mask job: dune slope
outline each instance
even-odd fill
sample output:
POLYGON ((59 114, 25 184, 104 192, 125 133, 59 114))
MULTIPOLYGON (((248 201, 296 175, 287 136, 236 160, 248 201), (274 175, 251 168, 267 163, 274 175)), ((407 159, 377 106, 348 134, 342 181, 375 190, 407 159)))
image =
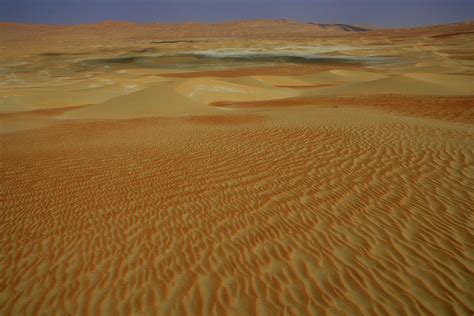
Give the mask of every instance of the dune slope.
POLYGON ((305 115, 293 119, 322 127, 294 127, 277 125, 250 115, 217 119, 146 119, 66 125, 44 129, 41 133, 23 133, 2 137, 1 171, 4 176, 2 210, 2 292, 0 310, 3 314, 42 313, 103 313, 216 314, 272 314, 285 310, 290 313, 405 314, 464 314, 473 309, 473 266, 472 245, 474 157, 466 145, 472 142, 473 132, 425 125, 376 112, 365 121, 363 112, 341 113, 336 109, 323 109, 311 120, 305 115), (353 124, 340 123, 339 115, 351 115, 353 124))

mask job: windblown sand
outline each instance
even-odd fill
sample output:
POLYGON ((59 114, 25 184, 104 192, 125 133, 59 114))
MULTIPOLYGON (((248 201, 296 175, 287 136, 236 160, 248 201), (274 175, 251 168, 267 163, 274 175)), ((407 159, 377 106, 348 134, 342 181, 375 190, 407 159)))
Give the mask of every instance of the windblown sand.
MULTIPOLYGON (((474 309, 474 64, 472 58, 472 23, 456 27, 364 33, 317 40, 300 39, 285 46, 337 46, 358 44, 335 55, 360 56, 390 55, 391 62, 306 64, 273 61, 263 66, 187 59, 185 63, 143 68, 126 59, 123 64, 97 48, 89 48, 87 57, 75 55, 40 56, 27 50, 13 66, 9 53, 0 59, 0 149, 1 198, 0 229, 0 315, 83 315, 283 315, 470 315, 474 309)), ((218 42, 167 42, 169 52, 256 46, 271 52, 285 44, 285 40, 249 41, 241 39, 218 42)), ((151 44, 145 41, 108 47, 120 56, 151 44)), ((64 41, 61 53, 78 43, 64 41)), ((19 48, 6 40, 0 45, 19 48)))

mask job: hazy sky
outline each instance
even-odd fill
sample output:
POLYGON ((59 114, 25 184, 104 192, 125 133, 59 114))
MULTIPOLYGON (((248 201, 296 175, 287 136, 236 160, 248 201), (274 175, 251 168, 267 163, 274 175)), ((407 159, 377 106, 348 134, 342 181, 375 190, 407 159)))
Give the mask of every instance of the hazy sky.
POLYGON ((264 18, 285 18, 308 22, 362 24, 384 26, 408 26, 445 23, 455 22, 474 19, 474 0, 0 0, 0 21, 28 22, 37 23, 56 23, 71 24, 96 22, 108 19, 141 22, 174 22, 195 21, 212 22, 230 20, 264 18))

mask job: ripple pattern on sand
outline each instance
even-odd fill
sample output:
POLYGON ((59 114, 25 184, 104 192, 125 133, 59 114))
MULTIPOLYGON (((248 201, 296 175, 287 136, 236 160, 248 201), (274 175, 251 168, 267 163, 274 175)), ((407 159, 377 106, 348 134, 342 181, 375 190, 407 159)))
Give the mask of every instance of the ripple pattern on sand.
POLYGON ((462 315, 474 310, 473 246, 474 158, 471 133, 400 124, 338 127, 283 127, 259 120, 243 124, 215 124, 213 119, 203 120, 187 119, 179 122, 154 119, 74 124, 1 136, 0 169, 2 174, 0 228, 0 314, 123 314, 158 313, 163 315, 228 314, 295 314, 399 315, 410 314, 462 315))

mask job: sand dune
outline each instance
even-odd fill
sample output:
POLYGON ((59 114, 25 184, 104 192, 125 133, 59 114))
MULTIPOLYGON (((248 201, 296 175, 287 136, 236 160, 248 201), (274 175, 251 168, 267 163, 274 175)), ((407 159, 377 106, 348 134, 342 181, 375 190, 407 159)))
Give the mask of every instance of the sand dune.
POLYGON ((193 99, 182 96, 174 92, 174 85, 153 86, 136 92, 110 99, 102 103, 85 107, 76 110, 68 111, 61 118, 106 119, 131 118, 136 117, 161 116, 170 116, 185 115, 202 114, 215 111, 213 109, 204 107, 201 103, 195 102, 193 99))
MULTIPOLYGON (((469 132, 425 127, 420 124, 383 124, 385 116, 371 117, 378 123, 338 127, 337 110, 333 110, 333 119, 323 127, 281 128, 285 121, 281 116, 278 124, 265 125, 251 118, 246 125, 227 124, 236 120, 224 118, 218 126, 210 119, 179 121, 154 119, 66 125, 37 132, 2 137, 2 172, 5 176, 3 189, 9 198, 4 200, 2 282, 7 285, 3 290, 2 313, 14 314, 38 311, 45 313, 115 313, 204 314, 223 313, 250 314, 274 313, 284 309, 291 313, 408 314, 463 314, 472 309, 473 257, 466 252, 472 247, 468 223, 472 221, 472 152, 466 146, 474 136, 469 132)), ((311 126, 317 126, 320 119, 313 119, 311 126)))
POLYGON ((406 74, 407 77, 413 78, 429 82, 451 88, 451 89, 459 91, 459 93, 468 94, 474 94, 474 81, 472 81, 473 77, 465 75, 449 75, 426 73, 413 73, 411 74, 406 74))
POLYGON ((377 72, 360 71, 348 70, 333 70, 328 72, 335 75, 339 77, 345 81, 346 82, 363 82, 375 80, 379 79, 383 79, 387 77, 385 74, 377 72))
POLYGON ((421 95, 465 95, 471 93, 472 89, 467 83, 463 85, 465 87, 450 84, 446 85, 439 84, 434 81, 429 81, 412 77, 402 76, 392 76, 387 78, 372 80, 365 82, 350 83, 350 84, 327 88, 318 90, 322 94, 343 95, 366 94, 398 94, 421 95))
POLYGON ((0 315, 462 315, 471 315, 474 310, 474 190, 474 80, 472 22, 425 28, 356 32, 357 28, 345 25, 315 25, 281 20, 232 22, 218 24, 148 25, 108 22, 95 25, 63 26, 0 24, 0 54, 0 315))
POLYGON ((230 107, 233 109, 241 108, 246 109, 255 109, 262 108, 269 109, 298 107, 305 106, 318 109, 326 107, 362 107, 406 115, 413 117, 426 117, 446 121, 450 121, 470 124, 474 123, 474 97, 470 96, 466 97, 413 96, 393 95, 377 95, 363 96, 340 97, 330 96, 307 96, 283 99, 258 101, 239 102, 221 101, 210 104, 222 108, 230 107))
POLYGON ((192 100, 206 104, 212 103, 216 101, 249 101, 271 99, 278 99, 292 97, 297 95, 297 93, 288 89, 279 89, 261 88, 227 82, 220 80, 215 80, 205 78, 207 79, 190 79, 185 81, 177 86, 176 91, 180 94, 185 96, 192 100))
POLYGON ((304 80, 313 84, 333 84, 338 86, 342 84, 364 82, 379 79, 387 78, 387 75, 380 72, 371 72, 360 70, 346 70, 339 69, 337 70, 331 70, 323 71, 316 73, 305 75, 299 77, 304 80))

